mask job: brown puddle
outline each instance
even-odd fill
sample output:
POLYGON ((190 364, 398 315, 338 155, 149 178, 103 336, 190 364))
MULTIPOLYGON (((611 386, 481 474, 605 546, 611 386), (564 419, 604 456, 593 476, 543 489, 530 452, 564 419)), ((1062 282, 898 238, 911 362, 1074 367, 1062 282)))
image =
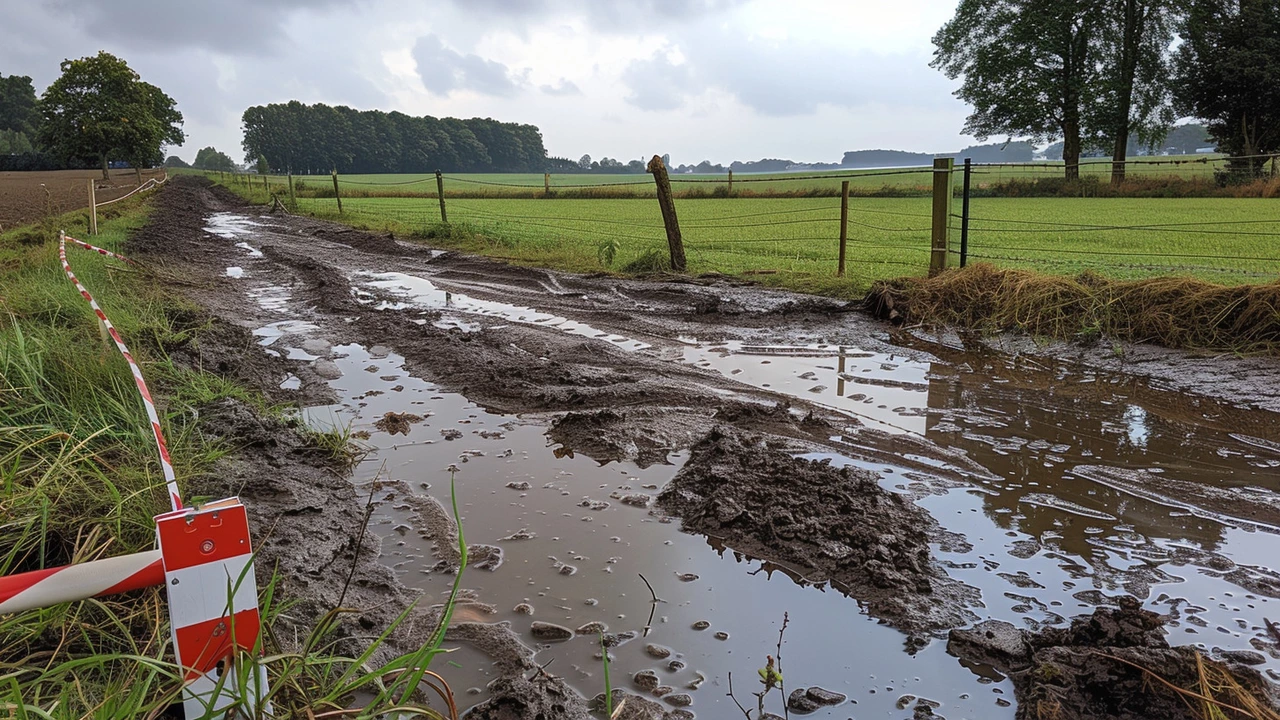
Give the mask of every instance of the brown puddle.
MULTIPOLYGON (((963 488, 946 487, 917 470, 924 457, 898 467, 855 460, 857 450, 812 455, 879 471, 884 487, 907 493, 972 548, 933 548, 952 576, 981 590, 984 605, 973 612, 1025 626, 1060 622, 1129 591, 1152 609, 1173 614, 1170 642, 1226 649, 1265 649, 1263 617, 1280 618, 1280 577, 1272 570, 1280 523, 1280 432, 1273 414, 1238 410, 1150 388, 1130 378, 1087 373, 986 354, 954 352, 929 363, 852 347, 756 342, 702 343, 686 337, 643 343, 528 308, 434 294, 434 289, 397 274, 375 289, 402 292, 406 303, 381 303, 387 312, 419 312, 434 302, 459 332, 490 332, 492 320, 542 324, 630 350, 715 370, 744 384, 802 398, 888 432, 917 434, 968 454, 989 472, 963 488)), ((736 555, 713 538, 691 535, 647 509, 620 502, 623 495, 655 495, 686 459, 678 453, 665 465, 604 464, 547 442, 545 420, 496 415, 406 372, 402 358, 384 348, 317 347, 304 324, 278 323, 258 333, 270 351, 323 364, 341 403, 306 411, 315 424, 350 423, 352 430, 367 432, 373 452, 356 470, 353 481, 364 487, 375 478, 402 482, 449 505, 449 467, 456 467, 459 504, 468 543, 501 547, 503 561, 494 569, 468 569, 463 584, 479 601, 459 608, 459 619, 509 622, 531 647, 534 620, 574 628, 597 621, 617 632, 651 630, 613 650, 613 685, 633 689, 631 675, 653 668, 663 684, 693 695, 692 710, 702 717, 732 717, 739 712, 725 695, 728 672, 749 679, 774 649, 783 612, 791 614, 782 656, 789 687, 816 685, 850 695, 850 702, 817 716, 901 716, 900 697, 928 697, 945 717, 1013 718, 1011 685, 988 669, 965 667, 936 641, 909 655, 903 634, 868 617, 852 599, 825 585, 810 585, 797 573, 736 555), (374 427, 390 413, 422 416, 393 436, 374 427), (660 660, 645 652, 650 642, 672 650, 660 660), (663 601, 654 606, 640 573, 663 601)), ((372 525, 384 539, 384 559, 436 603, 446 594, 453 576, 437 570, 430 540, 418 536, 410 509, 395 498, 380 504, 372 525)), ((588 696, 604 690, 596 637, 586 636, 544 646, 536 658, 588 696)), ((480 701, 493 674, 485 657, 462 648, 443 670, 466 706, 480 701)), ((288 294, 246 283, 246 291, 285 309, 288 294)), ((1267 655, 1263 669, 1278 678, 1280 659, 1267 655)))

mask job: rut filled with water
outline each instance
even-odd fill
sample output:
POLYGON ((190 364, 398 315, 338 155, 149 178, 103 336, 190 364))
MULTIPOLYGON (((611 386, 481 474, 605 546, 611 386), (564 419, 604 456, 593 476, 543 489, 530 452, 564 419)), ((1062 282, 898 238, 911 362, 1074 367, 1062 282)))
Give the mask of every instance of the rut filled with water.
MULTIPOLYGON (((755 326, 716 338, 691 334, 687 326, 649 320, 631 332, 587 302, 580 317, 565 309, 567 293, 517 287, 508 301, 486 284, 477 297, 425 273, 339 264, 346 294, 364 316, 334 314, 304 297, 305 287, 280 278, 263 228, 248 218, 224 214, 210 219, 209 231, 240 253, 231 280, 267 319, 254 330, 264 351, 304 363, 338 397, 335 403, 304 408, 312 425, 348 427, 369 451, 351 480, 377 503, 371 527, 383 540, 383 560, 433 604, 443 600, 452 582, 447 537, 408 495, 426 494, 448 509, 452 478, 467 542, 477 549, 463 579, 468 598, 454 621, 507 622, 536 653, 536 661, 589 697, 604 690, 599 630, 613 634, 612 683, 714 719, 740 714, 726 694, 731 671, 740 697, 748 697, 758 670, 775 650, 784 613, 789 617, 782 657, 789 689, 816 685, 848 697, 825 717, 897 717, 920 705, 948 717, 1013 718, 1012 684, 989 666, 959 661, 939 636, 908 635, 874 618, 839 586, 805 569, 745 555, 713 536, 687 532, 654 501, 690 457, 687 448, 600 458, 555 438, 556 413, 488 411, 471 398, 489 389, 445 389, 399 351, 401 336, 373 343, 344 338, 342 329, 387 316, 448 335, 507 338, 536 365, 538 352, 513 327, 570 335, 582 352, 622 352, 706 378, 716 397, 757 398, 763 393, 846 420, 829 431, 821 448, 793 449, 796 456, 875 472, 880 486, 925 509, 947 537, 929 548, 951 578, 978 590, 980 599, 966 607, 973 620, 996 618, 1030 629, 1061 624, 1127 593, 1169 617, 1170 643, 1235 654, 1280 680, 1280 653, 1264 619, 1280 619, 1280 576, 1275 570, 1280 528, 1280 434, 1274 414, 1156 389, 1136 376, 1096 372, 1063 363, 951 348, 915 338, 852 344, 847 333, 826 339, 822 327, 755 326), (867 453, 868 442, 889 447, 893 437, 917 438, 945 450, 867 453)), ((443 671, 467 705, 482 701, 495 674, 489 659, 464 643, 443 671)), ((284 388, 306 382, 291 374, 284 388)))

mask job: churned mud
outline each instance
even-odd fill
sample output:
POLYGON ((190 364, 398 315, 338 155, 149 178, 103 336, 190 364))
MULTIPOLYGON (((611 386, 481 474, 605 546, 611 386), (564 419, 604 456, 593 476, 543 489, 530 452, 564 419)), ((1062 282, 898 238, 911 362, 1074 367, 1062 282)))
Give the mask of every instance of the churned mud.
POLYGON ((900 495, 883 490, 872 472, 848 467, 837 469, 825 462, 796 458, 764 437, 743 435, 724 426, 717 426, 691 450, 690 459, 658 498, 661 508, 682 518, 686 528, 718 537, 742 552, 791 565, 813 582, 829 580, 866 605, 872 615, 890 620, 895 626, 908 631, 928 631, 962 626, 975 617, 964 609, 977 601, 977 592, 950 579, 929 554, 930 529, 937 538, 936 524, 925 512, 900 495))
POLYGON ((344 604, 375 610, 351 621, 350 635, 364 634, 419 597, 419 628, 429 627, 459 568, 455 499, 472 552, 448 640, 451 664, 441 670, 476 717, 582 717, 603 689, 601 635, 626 718, 730 717, 740 712, 726 696, 728 672, 748 684, 775 648, 783 613, 791 614, 783 649, 788 690, 818 697, 817 717, 936 715, 1011 719, 1020 679, 988 658, 955 659, 935 637, 995 619, 1027 632, 1066 627, 1071 616, 1116 606, 1125 593, 1166 617, 1170 652, 1249 659, 1267 683, 1280 678, 1280 646, 1267 627, 1280 616, 1280 578, 1273 548, 1280 532, 1280 417, 1268 400, 1280 391, 1247 386, 1249 372, 1280 374, 1280 364, 1266 359, 1194 358, 1197 379, 1161 378, 1157 362, 1132 366, 945 335, 892 330, 847 304, 713 278, 648 281, 557 273, 442 252, 384 235, 249 208, 200 180, 179 177, 160 193, 154 222, 134 237, 132 251, 204 309, 210 320, 178 354, 300 406, 300 423, 346 426, 369 455, 346 477, 301 443, 294 428, 276 427, 240 407, 205 411, 210 428, 241 449, 212 483, 245 496, 261 547, 278 559, 286 586, 318 613, 337 601, 346 574, 357 568, 344 604), (358 534, 369 502, 368 534, 358 534))
POLYGON ((1259 709, 1275 711, 1280 705, 1278 689, 1245 663, 1257 663, 1248 653, 1232 653, 1222 663, 1200 657, 1194 647, 1169 647, 1163 616, 1142 608, 1137 598, 1121 597, 1117 608, 1098 608, 1093 614, 1074 618, 1068 627, 1046 628, 1036 632, 1021 630, 1003 621, 986 621, 969 630, 952 630, 947 649, 966 661, 981 663, 1013 677, 1019 719, 1056 718, 1064 720, 1163 718, 1171 720, 1203 720, 1207 707, 1215 707, 1223 718, 1225 709, 1204 696, 1260 717, 1259 709))

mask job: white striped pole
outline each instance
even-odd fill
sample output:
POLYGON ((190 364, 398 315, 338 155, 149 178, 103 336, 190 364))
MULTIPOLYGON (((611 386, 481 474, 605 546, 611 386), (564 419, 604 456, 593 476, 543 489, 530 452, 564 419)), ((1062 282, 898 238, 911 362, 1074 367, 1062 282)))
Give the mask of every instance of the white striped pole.
POLYGON ((0 615, 25 611, 95 597, 109 595, 162 584, 165 578, 161 551, 154 550, 134 554, 8 576, 0 577, 0 615))
MULTIPOLYGON (((92 308, 100 321, 106 329, 129 366, 139 392, 142 398, 159 454, 162 471, 170 497, 171 507, 175 510, 181 509, 183 505, 168 451, 161 429, 157 411, 140 369, 118 332, 90 294, 76 277, 67 260, 66 253, 66 241, 70 238, 60 231, 59 258, 65 274, 92 308)), ((107 252, 95 247, 100 252, 107 252)))

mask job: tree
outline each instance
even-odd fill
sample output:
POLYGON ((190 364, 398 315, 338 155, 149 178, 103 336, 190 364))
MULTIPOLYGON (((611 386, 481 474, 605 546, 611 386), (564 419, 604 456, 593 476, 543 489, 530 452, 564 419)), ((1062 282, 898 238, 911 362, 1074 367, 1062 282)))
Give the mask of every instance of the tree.
POLYGON ((191 166, 176 155, 171 155, 164 161, 163 166, 166 168, 190 168, 191 166))
POLYGON ((210 146, 199 150, 192 165, 193 168, 212 171, 234 172, 238 169, 232 159, 227 155, 210 146))
POLYGON ((1110 19, 1100 26, 1098 58, 1102 66, 1109 69, 1104 78, 1096 123, 1112 147, 1112 184, 1120 184, 1124 180, 1131 133, 1138 136, 1138 145, 1153 146, 1163 140, 1174 120, 1171 81, 1172 44, 1176 24, 1183 0, 1107 0, 1105 10, 1110 19))
POLYGON ((34 135, 39 118, 36 94, 30 77, 13 75, 6 78, 0 74, 0 151, 15 154, 32 151, 31 139, 34 135))
POLYGON ((578 162, 580 168, 584 170, 589 170, 592 165, 592 157, 588 154, 584 154, 578 162))
POLYGON ((1106 18, 1100 7, 1104 0, 961 0, 955 15, 933 38, 936 49, 931 66, 941 70, 951 79, 965 78, 956 95, 974 107, 963 129, 983 142, 993 135, 1010 135, 1041 143, 1062 137, 1067 179, 1077 179, 1080 153, 1086 134, 1095 131, 1085 126, 1087 108, 1097 107, 1102 83, 1094 38, 1106 18))
POLYGON ((260 154, 257 159, 256 164, 256 172, 261 175, 266 175, 270 174, 271 170, 270 166, 265 156, 260 154))
POLYGON ((173 100, 158 88, 142 81, 124 60, 104 51, 95 56, 65 61, 61 64, 62 75, 45 91, 38 106, 42 121, 38 133, 39 141, 64 158, 96 159, 100 163, 106 179, 109 158, 114 155, 137 166, 159 162, 162 147, 167 144, 180 144, 186 139, 182 130, 182 116, 173 100))
POLYGON ((1253 176, 1259 174, 1267 158, 1258 156, 1280 151, 1280 8, 1274 0, 1194 0, 1179 33, 1183 40, 1176 54, 1176 94, 1180 110, 1205 121, 1207 130, 1220 149, 1238 159, 1231 162, 1228 169, 1232 174, 1253 176))

